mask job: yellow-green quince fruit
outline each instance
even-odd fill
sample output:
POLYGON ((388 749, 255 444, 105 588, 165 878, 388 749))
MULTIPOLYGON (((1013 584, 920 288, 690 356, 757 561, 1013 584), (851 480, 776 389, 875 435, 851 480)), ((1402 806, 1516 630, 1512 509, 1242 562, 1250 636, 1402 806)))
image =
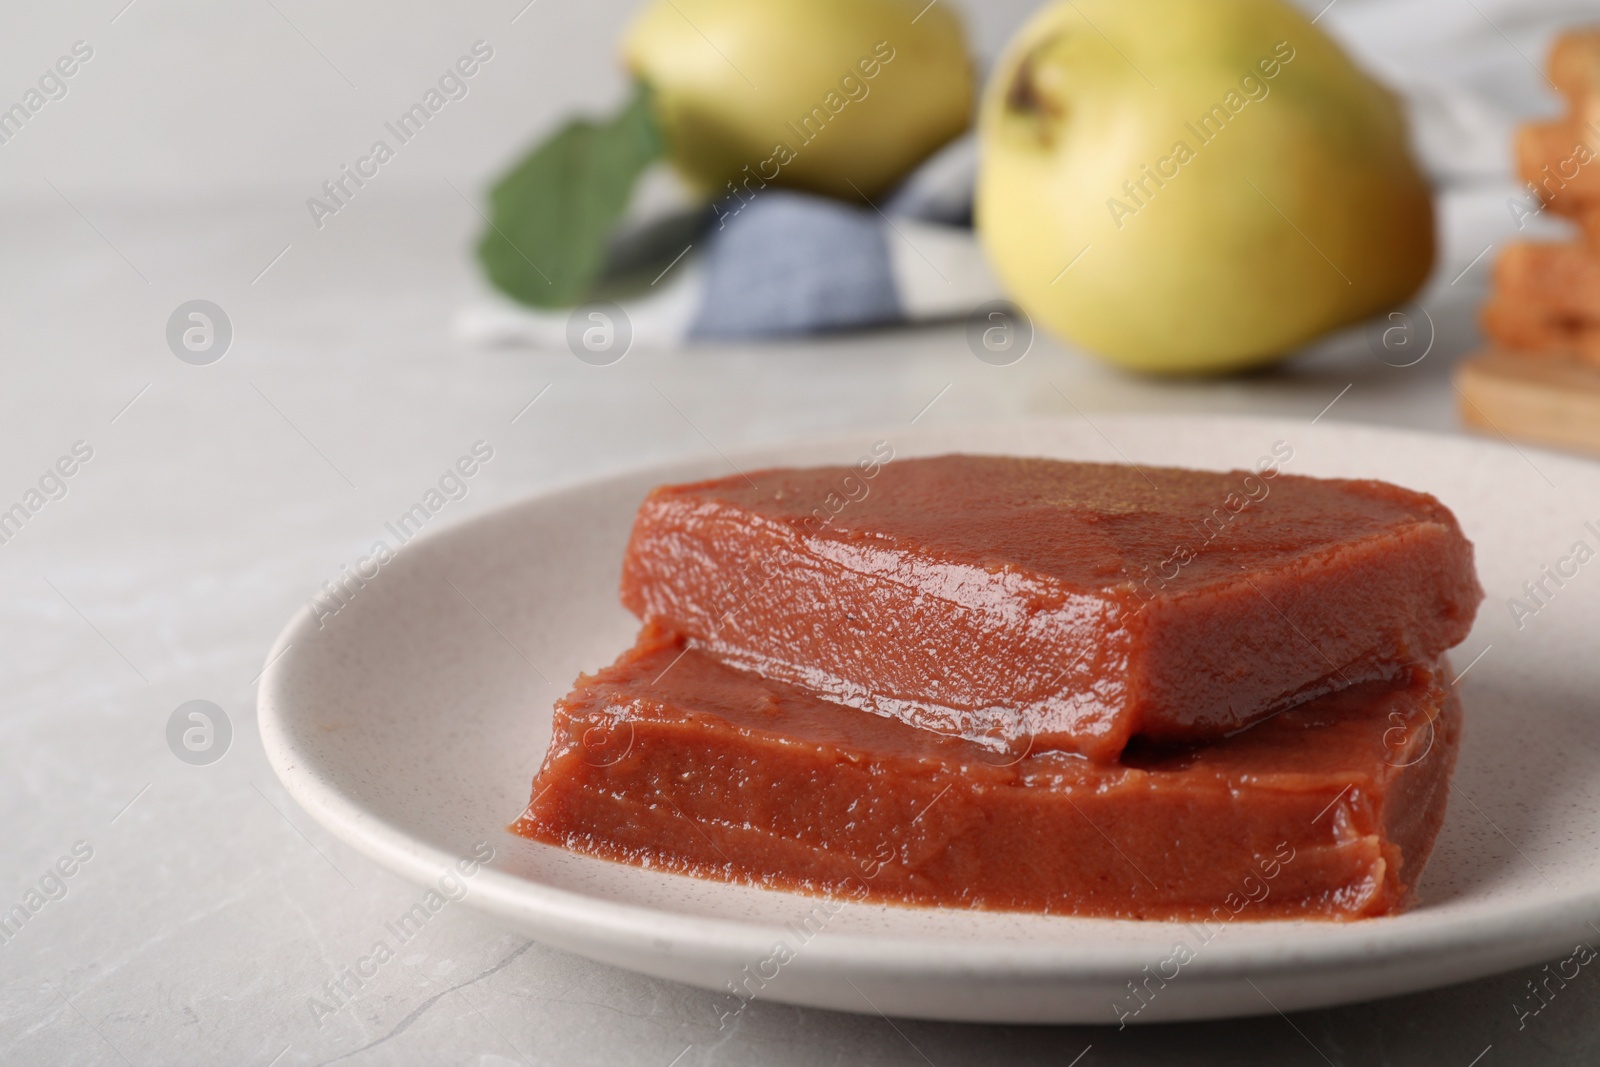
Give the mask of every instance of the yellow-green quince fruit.
POLYGON ((975 93, 974 78, 960 23, 947 4, 924 6, 916 0, 652 0, 636 15, 623 36, 623 58, 630 71, 651 89, 654 113, 664 133, 671 161, 690 182, 708 195, 747 194, 766 184, 777 184, 855 200, 884 193, 929 154, 970 126, 975 93))
POLYGON ((1433 266, 1434 224, 1429 190, 1410 154, 1400 103, 1304 16, 1280 0, 1065 0, 1038 11, 1012 43, 986 90, 981 111, 977 225, 993 267, 1017 304, 1050 331, 1121 366, 1162 374, 1220 372, 1271 362, 1318 336, 1401 303, 1418 289, 1433 266))

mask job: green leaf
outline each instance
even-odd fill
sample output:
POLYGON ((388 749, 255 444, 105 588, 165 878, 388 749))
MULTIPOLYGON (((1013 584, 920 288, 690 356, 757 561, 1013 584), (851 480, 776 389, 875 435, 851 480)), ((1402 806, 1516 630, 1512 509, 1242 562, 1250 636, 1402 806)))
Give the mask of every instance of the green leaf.
POLYGON ((640 84, 626 107, 608 122, 571 121, 533 150, 491 188, 489 225, 478 245, 478 257, 492 283, 517 301, 540 307, 561 307, 582 303, 604 267, 607 240, 627 205, 636 180, 644 170, 664 153, 664 141, 650 111, 648 90, 640 84))

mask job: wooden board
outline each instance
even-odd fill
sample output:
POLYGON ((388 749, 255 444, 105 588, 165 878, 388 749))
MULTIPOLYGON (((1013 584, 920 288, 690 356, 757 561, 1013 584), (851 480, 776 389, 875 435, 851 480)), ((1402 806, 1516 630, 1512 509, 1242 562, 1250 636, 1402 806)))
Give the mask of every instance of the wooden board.
POLYGON ((1465 424, 1492 434, 1600 453, 1600 369, 1546 355, 1518 355, 1490 349, 1463 362, 1454 375, 1461 415, 1465 424))

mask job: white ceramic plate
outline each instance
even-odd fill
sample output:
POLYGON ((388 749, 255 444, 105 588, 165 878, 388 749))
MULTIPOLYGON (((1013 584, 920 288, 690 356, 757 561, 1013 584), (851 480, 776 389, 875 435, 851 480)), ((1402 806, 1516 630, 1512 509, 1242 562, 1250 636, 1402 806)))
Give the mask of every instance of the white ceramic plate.
POLYGON ((814 898, 704 882, 596 860, 517 838, 504 829, 522 810, 548 737, 551 705, 580 671, 605 665, 632 642, 635 622, 617 603, 618 566, 635 507, 654 484, 732 473, 722 457, 597 481, 538 497, 414 542, 323 625, 304 612, 279 637, 259 694, 260 725, 268 756, 290 794, 331 831, 382 865, 425 885, 485 841, 496 859, 470 879, 467 901, 542 941, 623 967, 718 990, 739 982, 766 998, 843 1010, 972 1021, 1113 1023, 1137 1006, 1126 984, 1162 967, 1181 941, 1194 953, 1134 1017, 1137 1022, 1264 1013, 1360 1000, 1447 984, 1567 953, 1600 929, 1600 728, 1600 561, 1560 564, 1578 540, 1600 549, 1600 465, 1495 443, 1357 427, 1227 418, 1103 417, 994 426, 911 429, 734 454, 739 468, 853 461, 883 437, 900 457, 960 450, 1228 469, 1251 466, 1279 440, 1292 444, 1291 473, 1382 478, 1436 494, 1454 509, 1475 544, 1486 598, 1476 628, 1454 657, 1469 718, 1448 817, 1415 909, 1400 917, 1345 924, 1234 921, 1205 943, 1186 925, 843 904, 821 932, 801 945, 791 926, 817 906, 814 898), (1515 620, 1507 602, 1548 565, 1578 570, 1531 615, 1515 620), (779 941, 794 958, 773 963, 779 941))

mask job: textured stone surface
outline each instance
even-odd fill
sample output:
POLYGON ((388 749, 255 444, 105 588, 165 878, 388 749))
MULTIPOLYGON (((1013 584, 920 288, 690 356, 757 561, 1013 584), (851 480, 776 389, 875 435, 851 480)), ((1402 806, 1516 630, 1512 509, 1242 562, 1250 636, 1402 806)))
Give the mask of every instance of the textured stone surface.
MULTIPOLYGON (((1404 370, 1375 361, 1357 333, 1284 370, 1247 379, 1154 386, 1105 373, 1042 338, 1023 362, 1001 369, 974 360, 958 327, 825 341, 796 350, 721 349, 660 356, 639 352, 602 369, 560 353, 467 351, 450 340, 449 316, 476 288, 462 255, 480 221, 443 178, 470 195, 512 145, 567 106, 607 104, 621 87, 605 62, 621 3, 578 7, 543 1, 510 23, 521 2, 431 9, 412 23, 367 5, 343 14, 293 2, 225 9, 142 0, 118 16, 120 1, 21 14, 1 45, 7 103, 77 38, 93 42, 97 58, 0 153, 5 225, 0 230, 0 502, 14 503, 79 439, 95 454, 0 552, 0 743, 8 754, 0 780, 0 899, 14 903, 81 839, 94 853, 0 953, 0 1061, 23 1064, 608 1064, 1060 1064, 1125 1064, 1468 1064, 1527 1063, 1585 1064, 1600 1058, 1600 1008, 1589 967, 1518 1030, 1534 969, 1400 1000, 1292 1016, 1144 1029, 969 1027, 826 1013, 757 1002, 719 1034, 710 993, 650 980, 528 944, 465 907, 447 906, 320 1027, 309 1002, 422 894, 334 841, 286 798, 263 759, 253 717, 254 683, 273 635, 323 580, 338 576, 477 439, 497 450, 441 523, 592 473, 791 436, 908 419, 938 397, 919 422, 1114 409, 1256 411, 1342 418, 1453 430, 1447 364, 1473 345, 1484 263, 1449 285, 1483 248, 1514 233, 1501 186, 1447 203, 1440 275, 1426 301, 1440 334, 1428 359, 1404 370), (500 49, 470 95, 319 231, 303 203, 477 37, 500 49), (210 367, 175 360, 163 336, 169 313, 195 297, 219 303, 234 325, 231 351, 210 367), (181 763, 167 747, 168 716, 191 699, 215 701, 234 726, 230 751, 209 767, 181 763)), ((1406 3, 1382 53, 1440 64, 1423 35, 1438 4, 1406 3)), ((1537 76, 1508 48, 1473 69, 1536 100, 1537 76)), ((1369 33, 1377 4, 1346 1, 1321 24, 1369 33)), ((1534 57, 1543 38, 1497 3, 1484 8, 1534 57)), ((1016 11, 979 25, 991 54, 1016 11)), ((1470 8, 1459 22, 1503 49, 1470 8)), ((1515 841, 1516 812, 1496 819, 1515 841)))

